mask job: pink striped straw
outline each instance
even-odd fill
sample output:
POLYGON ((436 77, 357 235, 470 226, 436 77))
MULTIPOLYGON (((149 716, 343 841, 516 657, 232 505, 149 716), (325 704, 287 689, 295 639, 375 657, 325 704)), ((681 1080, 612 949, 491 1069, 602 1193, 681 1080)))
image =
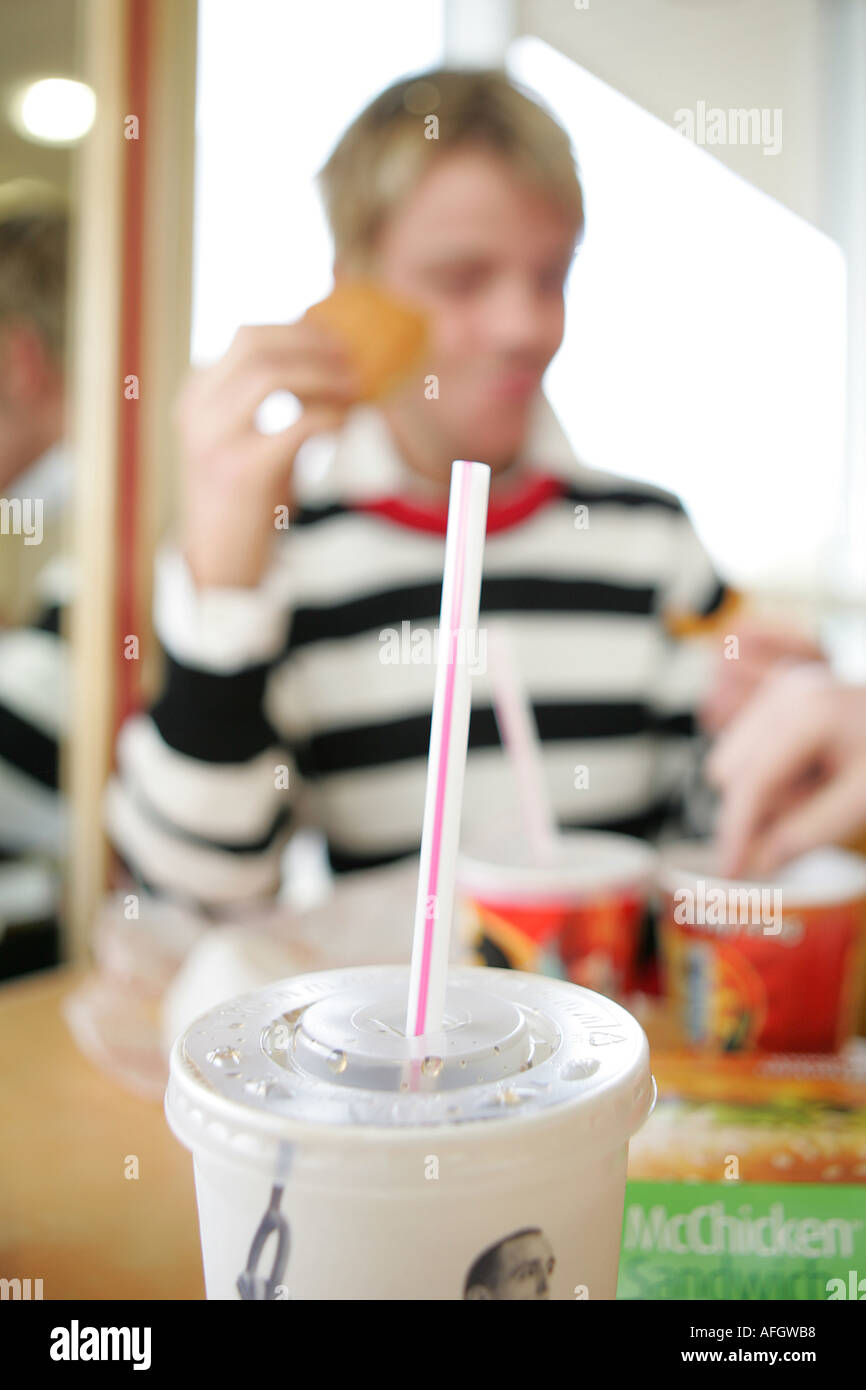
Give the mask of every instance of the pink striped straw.
POLYGON ((546 787, 542 749, 534 714, 521 678, 509 627, 503 623, 491 624, 487 637, 487 651, 490 681, 496 718, 502 740, 512 765, 520 793, 520 806, 533 857, 537 864, 552 863, 557 856, 558 829, 546 787))
POLYGON ((471 693, 469 662, 470 639, 477 635, 483 550, 486 527, 490 469, 483 464, 457 460, 452 469, 440 618, 438 659, 432 721, 406 1029, 408 1036, 419 1036, 441 1029, 453 908, 457 849, 467 748, 471 693), (458 649, 463 635, 463 652, 458 649))

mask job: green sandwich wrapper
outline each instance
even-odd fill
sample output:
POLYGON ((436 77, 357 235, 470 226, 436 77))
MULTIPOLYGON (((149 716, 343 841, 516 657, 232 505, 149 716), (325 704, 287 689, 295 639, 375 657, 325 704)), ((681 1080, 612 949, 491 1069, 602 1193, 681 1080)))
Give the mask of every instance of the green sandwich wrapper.
POLYGON ((618 1294, 623 1300, 866 1300, 866 1039, 854 1039, 838 1054, 749 1054, 703 1057, 685 1051, 653 1052, 652 1063, 660 1098, 651 1118, 630 1144, 618 1294))

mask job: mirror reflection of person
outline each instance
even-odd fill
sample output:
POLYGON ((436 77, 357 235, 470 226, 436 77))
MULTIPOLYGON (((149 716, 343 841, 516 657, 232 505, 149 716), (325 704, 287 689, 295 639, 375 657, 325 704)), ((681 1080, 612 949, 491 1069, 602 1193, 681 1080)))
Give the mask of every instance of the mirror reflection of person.
POLYGON ((464 1289, 464 1300, 546 1300, 550 1298, 550 1278, 556 1264, 548 1239, 539 1228, 524 1228, 508 1235, 485 1251, 475 1260, 467 1276, 464 1289))
POLYGON ((16 180, 0 186, 0 978, 56 963, 58 952, 59 859, 63 835, 63 810, 58 791, 58 745, 66 719, 66 657, 60 633, 60 613, 68 597, 68 568, 59 551, 64 511, 70 488, 69 463, 63 443, 65 402, 65 338, 68 219, 61 195, 37 180, 16 180))

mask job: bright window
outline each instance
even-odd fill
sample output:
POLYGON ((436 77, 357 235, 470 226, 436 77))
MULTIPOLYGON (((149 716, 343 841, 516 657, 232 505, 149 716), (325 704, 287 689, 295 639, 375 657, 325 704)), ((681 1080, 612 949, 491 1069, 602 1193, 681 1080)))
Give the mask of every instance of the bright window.
POLYGON ((719 161, 540 40, 523 37, 509 48, 509 72, 543 97, 571 135, 581 169, 587 208, 587 235, 571 279, 567 339, 547 374, 548 393, 581 458, 597 467, 654 482, 680 493, 717 562, 735 583, 797 589, 822 581, 830 566, 843 500, 844 474, 845 266, 837 244, 722 165, 719 161))
POLYGON ((374 6, 331 0, 297 3, 273 0, 200 0, 192 355, 195 361, 212 360, 226 349, 238 324, 291 321, 331 288, 331 241, 314 183, 315 174, 352 118, 383 88, 400 77, 443 61, 443 0, 407 4, 405 0, 377 0, 374 6))

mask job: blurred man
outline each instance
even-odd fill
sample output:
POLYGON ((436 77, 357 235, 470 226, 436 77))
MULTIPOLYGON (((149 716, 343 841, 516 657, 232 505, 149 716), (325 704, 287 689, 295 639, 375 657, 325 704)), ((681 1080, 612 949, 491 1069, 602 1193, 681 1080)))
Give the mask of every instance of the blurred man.
MULTIPOLYGON (((428 314, 433 338, 420 372, 375 409, 361 404, 358 377, 339 341, 311 322, 241 328, 224 359, 192 375, 177 413, 185 455, 180 543, 162 556, 157 574, 156 625, 168 657, 166 689, 154 709, 123 729, 107 810, 114 840, 142 884, 220 914, 270 899, 281 885, 282 850, 299 825, 322 830, 334 874, 375 867, 419 852, 434 675, 430 665, 382 663, 382 634, 407 624, 426 630, 438 622, 450 471, 454 458, 484 460, 492 471, 480 621, 505 616, 540 734, 550 803, 561 827, 617 830, 647 837, 683 830, 683 789, 699 759, 696 711, 708 674, 699 645, 674 637, 673 620, 719 614, 727 596, 679 500, 661 489, 594 471, 576 459, 542 392, 543 374, 563 339, 566 281, 584 229, 583 197, 567 135, 542 105, 500 73, 438 70, 396 83, 368 106, 341 139, 320 176, 335 245, 335 280, 364 275, 428 314), (303 403, 301 419, 278 436, 259 433, 255 416, 264 399, 282 388, 303 403), (294 465, 302 444, 327 432, 337 435, 335 450, 321 478, 294 465), (294 508, 289 530, 275 531, 275 516, 288 499, 294 508)), ((513 789, 484 678, 474 683, 462 825, 468 833, 501 811, 513 789)))
POLYGON ((49 554, 55 548, 69 488, 68 462, 63 445, 65 399, 64 354, 67 247, 67 216, 59 196, 38 182, 21 180, 0 187, 0 977, 53 963, 57 957, 58 858, 62 836, 62 812, 58 795, 58 740, 65 723, 65 659, 59 632, 59 616, 68 583, 62 563, 48 564, 49 554))

